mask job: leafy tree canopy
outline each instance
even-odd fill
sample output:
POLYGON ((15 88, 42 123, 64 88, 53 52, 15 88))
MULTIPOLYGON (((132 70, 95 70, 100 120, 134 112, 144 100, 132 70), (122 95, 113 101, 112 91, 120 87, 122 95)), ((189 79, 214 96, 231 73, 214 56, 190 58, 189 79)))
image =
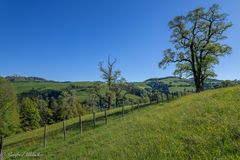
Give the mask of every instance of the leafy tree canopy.
POLYGON ((159 68, 165 68, 168 64, 172 63, 176 63, 176 69, 174 73, 175 75, 186 76, 186 77, 193 76, 197 93, 203 90, 205 80, 210 77, 215 77, 216 75, 213 69, 215 65, 219 63, 219 57, 227 55, 231 53, 231 47, 223 43, 223 40, 227 38, 226 33, 227 29, 233 25, 227 21, 227 14, 220 13, 219 9, 219 5, 215 4, 208 9, 198 8, 190 12, 184 16, 178 16, 169 22, 169 27, 172 31, 171 40, 174 46, 173 49, 168 49, 164 51, 164 57, 159 63, 159 68))

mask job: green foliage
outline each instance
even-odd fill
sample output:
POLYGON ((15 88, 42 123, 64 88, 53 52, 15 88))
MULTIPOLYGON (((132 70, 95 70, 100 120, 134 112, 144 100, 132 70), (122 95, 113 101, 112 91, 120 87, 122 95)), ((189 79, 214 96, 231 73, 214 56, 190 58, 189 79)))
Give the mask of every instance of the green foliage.
POLYGON ((79 115, 78 110, 79 110, 79 106, 78 102, 74 96, 67 92, 63 92, 61 96, 59 98, 59 102, 60 112, 62 119, 67 119, 75 117, 79 115))
POLYGON ((27 131, 38 128, 40 126, 40 122, 41 118, 39 113, 37 103, 29 98, 23 98, 23 99, 20 104, 20 112, 21 128, 25 131, 27 131))
POLYGON ((198 8, 194 10, 189 12, 186 16, 176 16, 173 20, 169 22, 169 28, 172 29, 171 41, 174 46, 174 50, 168 49, 164 51, 164 57, 159 63, 159 68, 165 68, 168 64, 172 63, 176 63, 176 69, 174 73, 176 75, 184 76, 189 77, 193 77, 194 79, 196 90, 198 93, 204 89, 204 83, 207 78, 216 76, 213 69, 215 65, 219 63, 219 57, 222 57, 231 53, 231 47, 221 42, 227 38, 225 32, 233 25, 227 21, 227 15, 219 12, 219 5, 215 4, 207 10, 203 8, 198 8))
MULTIPOLYGON (((80 102, 76 94, 69 88, 65 88, 65 89, 61 91, 51 90, 41 90, 39 91, 34 89, 29 91, 30 92, 25 92, 19 95, 19 99, 21 100, 25 98, 29 98, 34 101, 35 104, 41 118, 40 125, 43 126, 46 124, 52 124, 56 122, 58 122, 64 119, 64 118, 67 119, 75 117, 79 115, 79 113, 83 114, 87 112, 86 109, 85 109, 80 106, 80 102)), ((76 88, 75 85, 74 88, 76 88)))
POLYGON ((55 119, 53 118, 53 114, 54 110, 50 109, 48 105, 50 105, 47 103, 49 102, 43 99, 39 98, 37 98, 35 96, 34 101, 36 102, 40 117, 41 117, 41 121, 40 122, 41 126, 44 126, 46 122, 46 124, 51 124, 55 123, 55 119))
POLYGON ((13 88, 12 88, 11 84, 4 79, 0 77, 0 134, 5 135, 7 136, 15 133, 19 131, 19 116, 17 110, 17 102, 16 95, 13 88))
POLYGON ((234 85, 232 81, 228 80, 224 80, 226 81, 222 81, 221 84, 222 87, 229 87, 234 85))

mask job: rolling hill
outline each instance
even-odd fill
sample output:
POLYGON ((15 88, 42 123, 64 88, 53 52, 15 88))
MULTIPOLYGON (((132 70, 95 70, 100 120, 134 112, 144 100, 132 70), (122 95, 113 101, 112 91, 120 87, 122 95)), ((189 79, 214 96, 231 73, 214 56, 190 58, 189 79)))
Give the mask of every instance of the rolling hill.
MULTIPOLYGON (((48 127, 48 135, 47 148, 43 148, 42 137, 43 128, 6 138, 4 154, 7 159, 14 159, 11 154, 16 153, 20 153, 32 152, 40 155, 39 159, 60 159, 64 160, 71 159, 115 159, 150 159, 154 160, 159 159, 178 159, 182 160, 191 159, 240 159, 240 118, 240 86, 236 87, 232 87, 207 91, 197 94, 188 95, 168 103, 152 105, 133 112, 128 114, 122 118, 117 114, 110 115, 108 124, 104 126, 104 121, 100 119, 97 122, 97 128, 91 129, 93 127, 86 128, 81 136, 79 132, 78 120, 77 118, 66 121, 67 129, 67 140, 63 142, 62 123, 55 124, 48 127)), ((92 115, 86 115, 84 118, 84 124, 91 123, 92 115)), ((32 159, 32 157, 20 157, 15 159, 32 159)), ((108 112, 114 113, 121 108, 117 108, 108 112)), ((103 116, 103 113, 98 113, 98 117, 103 116)), ((130 110, 130 107, 125 108, 130 110)))
MULTIPOLYGON (((17 93, 20 94, 24 92, 28 92, 33 89, 35 89, 39 91, 44 90, 55 90, 59 91, 67 88, 73 91, 76 93, 80 101, 83 101, 89 96, 91 88, 94 84, 95 82, 88 81, 74 82, 60 82, 49 80, 43 79, 45 78, 34 77, 12 76, 7 76, 6 79, 12 83, 15 88, 17 93)), ((191 79, 187 79, 176 77, 166 77, 162 78, 153 78, 146 80, 142 82, 129 82, 139 88, 144 90, 148 88, 151 88, 151 84, 156 83, 157 83, 160 88, 167 88, 168 91, 172 92, 188 90, 192 91, 194 88, 193 80, 191 79)), ((205 88, 209 89, 210 88, 216 88, 220 87, 222 80, 210 79, 206 81, 206 83, 205 88)))

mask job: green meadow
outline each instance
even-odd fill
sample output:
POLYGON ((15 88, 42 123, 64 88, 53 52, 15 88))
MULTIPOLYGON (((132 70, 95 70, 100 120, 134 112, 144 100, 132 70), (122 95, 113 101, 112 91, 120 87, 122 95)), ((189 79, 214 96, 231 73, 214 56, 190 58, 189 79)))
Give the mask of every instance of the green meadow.
POLYGON ((120 160, 131 159, 150 159, 154 160, 159 159, 178 159, 182 160, 191 159, 240 159, 240 86, 221 89, 210 90, 181 97, 172 101, 163 103, 155 104, 131 111, 131 106, 125 107, 127 113, 122 117, 121 112, 121 108, 116 108, 108 111, 109 116, 107 126, 104 121, 104 113, 97 113, 97 126, 94 130, 92 122, 92 115, 90 114, 83 117, 83 135, 80 134, 78 118, 71 119, 66 121, 67 129, 67 137, 66 141, 63 140, 62 123, 58 123, 47 127, 47 147, 43 148, 43 128, 11 136, 4 140, 4 155, 5 159, 38 159, 55 160, 82 159, 86 160, 99 159, 105 160, 108 159, 120 160), (39 157, 13 156, 18 153, 20 154, 29 153, 39 154, 39 157))

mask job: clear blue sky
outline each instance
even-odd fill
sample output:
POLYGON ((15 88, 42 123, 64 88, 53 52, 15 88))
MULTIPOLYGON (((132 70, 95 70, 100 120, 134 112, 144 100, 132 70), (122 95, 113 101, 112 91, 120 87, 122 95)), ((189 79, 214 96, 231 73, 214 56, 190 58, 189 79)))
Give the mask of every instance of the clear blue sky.
POLYGON ((158 67, 158 63, 161 59, 163 50, 172 46, 169 42, 170 32, 167 25, 170 20, 175 16, 184 14, 197 7, 208 7, 214 3, 220 3, 223 12, 229 13, 229 19, 234 25, 228 32, 229 39, 226 42, 234 49, 232 55, 222 59, 220 65, 216 66, 216 72, 219 79, 240 79, 240 14, 239 10, 240 0, 131 0, 0 0, 0 75, 3 76, 16 74, 27 76, 37 76, 53 80, 65 81, 100 80, 100 74, 97 66, 99 62, 107 59, 108 55, 118 60, 117 68, 121 70, 124 77, 130 81, 142 81, 148 78, 168 76, 172 75, 173 70, 173 66, 161 71, 158 67))

